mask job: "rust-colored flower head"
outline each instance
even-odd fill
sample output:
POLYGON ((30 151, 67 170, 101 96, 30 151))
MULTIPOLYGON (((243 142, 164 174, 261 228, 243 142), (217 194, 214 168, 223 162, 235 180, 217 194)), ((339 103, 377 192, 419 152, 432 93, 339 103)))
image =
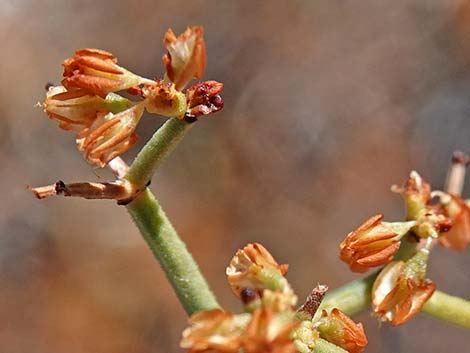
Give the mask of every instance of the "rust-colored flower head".
POLYGON ((241 346, 241 341, 240 337, 246 328, 250 318, 249 314, 234 315, 220 309, 202 311, 192 315, 189 321, 190 326, 183 331, 183 337, 180 344, 181 347, 189 349, 188 353, 204 352, 219 353, 234 353, 238 352, 241 346))
POLYGON ((173 83, 160 81, 155 81, 157 82, 143 84, 142 95, 145 99, 146 108, 149 112, 169 117, 175 117, 180 119, 184 118, 187 108, 187 100, 185 94, 175 89, 175 85, 173 83))
POLYGON ((107 112, 106 103, 104 99, 96 95, 91 95, 88 91, 81 89, 75 89, 68 91, 62 86, 53 86, 48 89, 44 103, 42 105, 49 117, 57 121, 62 129, 78 132, 90 126, 97 117, 98 112, 107 112))
POLYGON ((127 150, 137 141, 137 137, 134 131, 143 113, 144 107, 140 104, 132 107, 119 113, 98 114, 97 118, 91 126, 77 135, 77 143, 80 151, 83 151, 88 162, 103 167, 107 165, 109 161, 123 153, 127 150))
POLYGON ((335 307, 329 314, 327 311, 323 310, 322 317, 317 323, 317 328, 320 334, 320 337, 325 339, 334 344, 341 347, 350 353, 359 353, 363 351, 368 343, 363 327, 361 323, 356 323, 340 310, 335 307))
POLYGON ((187 28, 180 36, 176 37, 173 31, 170 28, 165 35, 163 42, 168 52, 163 57, 163 62, 166 68, 166 72, 169 80, 175 84, 177 90, 182 90, 193 78, 200 79, 204 73, 206 62, 206 54, 205 45, 203 37, 203 28, 198 26, 193 26, 187 28))
POLYGON ((435 285, 432 281, 425 278, 427 262, 429 254, 429 250, 423 248, 407 262, 399 261, 392 262, 384 268, 375 281, 372 290, 372 300, 374 312, 383 321, 389 321, 394 326, 403 324, 419 312, 424 304, 433 293, 435 289, 435 285))
POLYGON ((400 246, 400 239, 417 223, 413 221, 409 222, 395 222, 393 223, 383 222, 383 216, 379 214, 370 218, 347 236, 340 245, 340 256, 341 260, 347 263, 352 271, 357 272, 366 272, 369 268, 383 265, 391 261, 394 255, 400 246))
POLYGON ((238 250, 226 270, 227 277, 232 290, 237 297, 241 298, 242 289, 249 288, 255 290, 261 296, 264 289, 277 290, 282 291, 286 288, 291 288, 284 276, 287 273, 288 265, 279 265, 269 252, 260 244, 256 243, 250 243, 242 249, 238 250))
POLYGON ((459 251, 463 251, 468 243, 470 242, 470 209, 466 203, 459 196, 449 193, 448 202, 441 204, 445 212, 452 221, 452 226, 450 230, 442 234, 439 238, 440 243, 444 246, 451 249, 459 251))
POLYGON ((268 308, 259 308, 254 312, 246 330, 242 336, 242 344, 244 353, 293 353, 298 352, 292 338, 292 330, 300 323, 296 320, 294 320, 292 315, 276 313, 268 308))
POLYGON ((71 57, 65 60, 63 64, 64 70, 62 83, 67 89, 78 88, 84 88, 92 94, 103 96, 110 92, 114 92, 127 89, 145 82, 149 81, 117 65, 117 60, 114 55, 103 50, 86 48, 79 50, 71 57))
POLYGON ((223 88, 223 84, 216 81, 207 81, 199 83, 192 86, 186 91, 186 95, 188 103, 188 109, 185 116, 196 118, 200 116, 214 113, 222 109, 224 105, 222 98, 219 94, 223 88))

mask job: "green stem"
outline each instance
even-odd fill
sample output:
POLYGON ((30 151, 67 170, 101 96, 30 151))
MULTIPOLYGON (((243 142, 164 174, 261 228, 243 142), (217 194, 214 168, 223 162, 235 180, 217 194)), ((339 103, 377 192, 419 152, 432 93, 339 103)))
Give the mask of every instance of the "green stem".
POLYGON ((132 202, 126 207, 152 251, 160 263, 168 279, 171 283, 178 297, 188 314, 201 310, 218 308, 219 304, 210 289, 197 264, 192 256, 187 249, 184 242, 180 239, 176 231, 152 193, 148 189, 143 192, 132 202))
POLYGON ((313 353, 348 353, 345 350, 325 340, 320 338, 315 341, 315 345, 313 353))
POLYGON ((326 294, 319 309, 324 309, 328 310, 336 307, 351 317, 370 307, 371 303, 371 288, 378 273, 375 273, 364 278, 353 281, 326 294))
MULTIPOLYGON (((369 308, 371 301, 371 290, 374 280, 378 273, 374 273, 364 278, 349 283, 327 294, 321 304, 320 309, 331 309, 335 307, 351 316, 355 315, 369 308)), ((440 291, 436 291, 422 308, 422 312, 434 317, 465 328, 470 328, 470 301, 444 293, 440 291)))
POLYGON ((434 317, 454 324, 466 328, 470 329, 470 301, 438 291, 435 292, 422 308, 422 312, 434 317))
POLYGON ((170 118, 159 128, 138 154, 128 171, 125 178, 138 188, 142 189, 146 186, 161 163, 174 149, 188 131, 190 130, 194 123, 188 123, 185 121, 174 118, 170 118))

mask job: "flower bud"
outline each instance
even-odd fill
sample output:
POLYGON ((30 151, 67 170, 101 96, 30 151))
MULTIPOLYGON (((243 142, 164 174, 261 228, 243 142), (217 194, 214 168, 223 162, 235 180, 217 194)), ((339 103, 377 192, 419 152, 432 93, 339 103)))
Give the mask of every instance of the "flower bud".
POLYGON ((90 126, 97 117, 98 112, 107 112, 105 99, 91 94, 87 91, 82 89, 73 89, 68 92, 64 86, 53 86, 47 91, 46 98, 42 106, 50 118, 55 120, 59 123, 59 127, 65 130, 70 130, 78 132, 90 126))
POLYGON ((181 348, 189 348, 189 353, 204 352, 237 353, 241 346, 240 336, 244 331, 250 319, 250 314, 232 315, 234 314, 218 309, 202 311, 192 315, 189 321, 190 326, 183 331, 183 337, 180 344, 181 348))
POLYGON ((240 298, 243 289, 248 288, 255 290, 261 297, 264 289, 269 289, 273 291, 290 292, 292 291, 287 281, 284 277, 289 265, 279 265, 269 252, 260 244, 256 243, 250 243, 242 249, 238 250, 226 270, 227 277, 232 290, 236 296, 240 298))
POLYGON ((405 200, 407 212, 407 220, 415 220, 419 218, 423 212, 426 212, 426 207, 431 199, 431 191, 430 186, 416 171, 412 171, 410 175, 405 184, 403 192, 405 200))
POLYGON ((323 309, 322 318, 317 322, 318 327, 317 328, 321 337, 334 344, 341 347, 350 353, 359 353, 363 351, 368 343, 363 327, 361 323, 357 324, 346 315, 338 309, 334 308, 329 314, 323 309))
POLYGON ((417 223, 413 221, 409 222, 395 222, 393 223, 383 222, 383 215, 378 214, 370 218, 355 230, 347 235, 345 239, 340 245, 340 256, 341 260, 347 263, 352 271, 357 272, 366 272, 369 268, 383 265, 391 261, 394 255, 400 246, 400 239, 417 223))
POLYGON ((186 95, 188 103, 188 109, 185 116, 196 118, 200 116, 214 113, 222 109, 224 105, 223 101, 219 94, 223 88, 223 84, 216 81, 207 81, 199 83, 192 86, 186 91, 186 95))
POLYGON ((142 95, 146 100, 146 107, 149 112, 169 117, 177 117, 175 118, 183 119, 185 115, 187 107, 187 102, 185 94, 176 90, 174 84, 170 83, 165 83, 162 81, 155 81, 157 82, 145 84, 142 90, 142 95))
POLYGON ((171 82, 175 84, 177 90, 181 90, 194 78, 200 79, 204 73, 206 62, 206 53, 202 27, 195 26, 187 28, 178 38, 170 28, 165 35, 163 42, 168 52, 162 57, 166 70, 167 76, 171 82))
POLYGON ((137 137, 134 131, 143 113, 144 105, 137 105, 117 114, 110 113, 106 114, 98 114, 97 118, 90 127, 84 130, 77 135, 77 143, 80 151, 84 151, 85 157, 90 163, 102 167, 106 166, 109 161, 123 153, 127 150, 137 141, 137 137))
POLYGON ((297 352, 296 347, 291 337, 293 330, 299 323, 298 321, 293 319, 292 315, 275 313, 270 308, 259 308, 253 314, 251 320, 241 338, 242 342, 243 352, 248 353, 264 353, 268 352, 285 353, 293 353, 297 352))
POLYGON ((67 89, 76 88, 84 88, 92 94, 103 96, 110 92, 114 92, 126 89, 140 84, 149 81, 117 65, 117 60, 114 55, 105 51, 97 49, 80 49, 71 57, 65 60, 63 64, 64 70, 62 83, 67 89))
POLYGON ((392 262, 384 268, 375 281, 372 290, 372 302, 374 311, 381 321, 389 321, 394 326, 402 324, 407 321, 419 312, 424 304, 434 292, 435 286, 433 282, 425 278, 429 250, 423 248, 407 262, 399 261, 392 262))

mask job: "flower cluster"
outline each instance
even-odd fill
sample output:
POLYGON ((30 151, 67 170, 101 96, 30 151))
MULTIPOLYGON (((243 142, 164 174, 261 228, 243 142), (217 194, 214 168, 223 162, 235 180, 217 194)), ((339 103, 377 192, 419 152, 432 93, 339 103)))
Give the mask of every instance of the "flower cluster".
POLYGON ((204 352, 221 353, 271 353, 308 353, 313 352, 316 340, 323 338, 352 353, 361 352, 368 343, 361 325, 354 322, 337 308, 330 312, 324 311, 320 317, 316 319, 315 314, 327 287, 321 286, 313 291, 303 306, 296 310, 297 298, 285 276, 288 266, 279 264, 261 244, 252 243, 239 250, 232 259, 226 271, 229 283, 233 292, 243 302, 245 313, 235 314, 219 309, 198 312, 189 319, 189 326, 183 333, 181 348, 187 348, 190 353, 204 352))
POLYGON ((224 84, 214 81, 209 81, 197 83, 183 92, 188 83, 193 79, 201 79, 206 65, 206 55, 202 27, 189 27, 177 38, 170 28, 163 39, 168 52, 163 57, 166 73, 164 78, 153 80, 141 77, 118 65, 116 57, 111 53, 97 49, 81 49, 62 63, 64 67, 62 85, 50 87, 42 106, 49 117, 57 121, 62 129, 73 131, 76 135, 76 140, 79 150, 83 152, 87 161, 102 168, 114 158, 128 150, 137 140, 135 130, 145 110, 151 113, 185 120, 189 123, 196 121, 198 117, 216 112, 223 108, 223 102, 219 94, 224 84), (115 92, 126 91, 140 97, 140 101, 134 101, 124 98, 115 92))
POLYGON ((373 216, 348 235, 340 245, 340 258, 349 265, 350 269, 355 272, 364 272, 373 267, 386 265, 376 279, 372 289, 372 303, 375 314, 383 321, 387 321, 394 325, 400 325, 418 313, 435 290, 435 284, 425 276, 430 251, 436 242, 455 250, 463 250, 470 239, 470 209, 467 203, 453 192, 431 191, 430 185, 417 172, 413 171, 402 187, 392 187, 393 190, 403 195, 405 201, 407 218, 405 222, 384 223, 382 214, 373 216), (404 248, 410 248, 412 243, 417 249, 408 257, 396 256, 405 238, 410 240, 404 243, 404 248), (391 261, 395 258, 399 257, 400 261, 391 261))

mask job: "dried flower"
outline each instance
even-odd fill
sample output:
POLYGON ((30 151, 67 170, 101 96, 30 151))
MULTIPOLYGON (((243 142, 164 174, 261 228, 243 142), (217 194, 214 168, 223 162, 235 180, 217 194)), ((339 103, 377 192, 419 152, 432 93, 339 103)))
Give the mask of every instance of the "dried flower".
POLYGON ((317 322, 318 327, 317 328, 321 337, 332 343, 341 347, 350 353, 358 353, 364 350, 368 342, 361 322, 357 324, 346 315, 335 307, 329 314, 323 309, 322 318, 317 322))
POLYGON ((170 28, 165 35, 163 42, 168 51, 162 58, 164 63, 169 80, 175 84, 177 90, 181 90, 194 78, 200 79, 205 69, 206 61, 206 53, 202 27, 195 26, 187 28, 178 38, 170 28))
POLYGON ((185 116, 196 118, 200 116, 214 113, 222 109, 224 105, 223 101, 219 94, 223 88, 223 84, 216 81, 207 81, 199 83, 192 86, 186 91, 186 95, 188 103, 188 109, 185 116))
POLYGON ((319 338, 319 334, 311 320, 304 320, 306 321, 301 321, 298 327, 294 329, 293 334, 293 341, 295 345, 298 352, 301 353, 310 353, 314 351, 315 345, 315 341, 319 338))
POLYGON ((114 55, 103 50, 86 48, 79 50, 71 57, 65 60, 63 64, 64 70, 62 83, 67 89, 78 88, 84 88, 92 94, 103 96, 110 92, 114 92, 136 86, 142 83, 149 81, 117 65, 117 60, 114 55))
POLYGON ((397 222, 393 223, 383 222, 383 215, 378 214, 370 218, 347 236, 340 245, 340 258, 349 265, 351 270, 355 272, 365 272, 371 267, 381 266, 391 261, 393 257, 400 245, 400 239, 417 223, 413 221, 409 222, 397 222))
POLYGON ((468 243, 470 242, 470 209, 466 203, 459 196, 449 193, 448 202, 442 203, 442 206, 446 215, 452 220, 452 226, 449 231, 442 234, 439 238, 440 243, 444 246, 451 249, 459 251, 463 251, 468 243))
POLYGON ((73 89, 68 92, 64 86, 53 86, 48 89, 44 103, 42 105, 49 117, 57 121, 62 129, 78 132, 91 125, 97 116, 98 112, 107 112, 106 104, 104 99, 96 95, 92 95, 87 91, 83 89, 73 89))
POLYGON ((245 353, 296 353, 296 348, 291 336, 293 329, 300 323, 291 316, 293 315, 276 313, 268 308, 259 308, 253 314, 251 320, 242 336, 242 345, 245 353))
POLYGON ((374 311, 382 321, 389 321, 394 326, 402 324, 418 313, 424 304, 435 290, 435 286, 433 282, 425 278, 427 262, 429 254, 429 250, 423 248, 407 262, 397 261, 391 263, 384 268, 375 281, 372 290, 372 301, 374 311))
POLYGON ((174 83, 165 83, 162 81, 156 81, 156 82, 144 84, 142 91, 142 95, 145 99, 147 110, 152 113, 170 117, 175 117, 180 119, 184 118, 187 107, 187 100, 185 94, 176 90, 174 83))
POLYGON ((220 309, 215 309, 200 312, 193 314, 189 320, 190 327, 183 331, 183 337, 180 346, 183 348, 189 348, 189 353, 204 352, 213 352, 234 353, 238 352, 241 346, 240 336, 244 331, 248 323, 250 318, 249 314, 234 315, 220 309))
POLYGON ((137 137, 134 131, 143 113, 144 106, 139 104, 117 114, 110 113, 106 114, 98 114, 97 118, 91 126, 77 135, 77 143, 80 151, 84 151, 86 159, 91 163, 103 167, 114 158, 125 152, 128 149, 137 141, 137 137))
POLYGON ((243 288, 249 288, 255 290, 261 296, 264 289, 278 290, 282 290, 288 287, 290 288, 284 276, 288 269, 288 265, 279 265, 269 252, 260 244, 256 243, 250 243, 242 249, 238 250, 226 270, 228 281, 235 295, 240 298, 243 288))

